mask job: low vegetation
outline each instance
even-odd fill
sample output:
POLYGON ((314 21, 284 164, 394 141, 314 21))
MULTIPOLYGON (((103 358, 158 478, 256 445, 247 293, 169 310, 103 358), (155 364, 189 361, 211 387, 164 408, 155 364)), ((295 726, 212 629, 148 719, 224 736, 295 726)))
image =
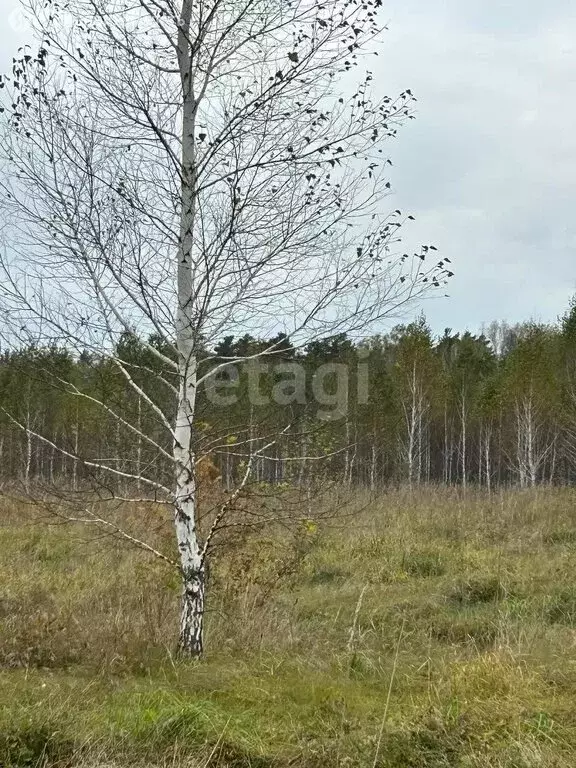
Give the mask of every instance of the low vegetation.
MULTIPOLYGON (((209 652, 201 662, 182 662, 174 655, 179 597, 179 580, 163 563, 84 527, 50 526, 16 504, 4 502, 0 529, 0 764, 4 766, 216 766, 233 768, 354 768, 570 768, 576 758, 576 491, 544 489, 493 494, 429 489, 391 492, 374 499, 356 497, 353 520, 334 518, 318 525, 303 520, 297 533, 275 530, 259 531, 214 559, 208 620, 209 652)), ((154 526, 149 514, 144 509, 128 511, 149 534, 154 526)))

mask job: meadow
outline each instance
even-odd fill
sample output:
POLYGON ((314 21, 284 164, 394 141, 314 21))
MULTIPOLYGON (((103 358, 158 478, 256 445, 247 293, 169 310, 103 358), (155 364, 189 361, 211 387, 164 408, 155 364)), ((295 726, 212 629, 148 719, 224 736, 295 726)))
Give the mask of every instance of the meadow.
MULTIPOLYGON (((568 768, 576 764, 576 491, 568 489, 486 492, 429 488, 413 492, 398 490, 371 497, 358 494, 345 513, 320 523, 253 532, 222 550, 211 568, 205 659, 185 662, 174 655, 179 595, 178 579, 163 562, 81 525, 52 525, 5 499, 0 512, 0 766, 148 766, 246 768, 568 768)), ((134 526, 161 544, 169 529, 154 531, 146 510, 131 510, 134 526)))

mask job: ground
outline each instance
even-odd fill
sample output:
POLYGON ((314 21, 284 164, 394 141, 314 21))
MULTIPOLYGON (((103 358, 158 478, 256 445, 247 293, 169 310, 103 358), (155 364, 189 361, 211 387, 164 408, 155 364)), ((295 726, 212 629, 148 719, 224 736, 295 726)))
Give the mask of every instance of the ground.
MULTIPOLYGON (((295 530, 259 531, 244 540, 240 549, 229 546, 212 565, 206 656, 201 662, 181 661, 172 653, 177 632, 178 579, 163 562, 80 526, 50 526, 8 501, 0 515, 0 765, 143 766, 265 768, 457 768, 572 768, 576 763, 576 491, 565 489, 496 492, 429 489, 383 493, 374 498, 358 494, 351 505, 332 500, 343 512, 318 525, 304 521, 295 530)), ((143 511, 132 510, 133 524, 161 545, 163 535, 143 511)))

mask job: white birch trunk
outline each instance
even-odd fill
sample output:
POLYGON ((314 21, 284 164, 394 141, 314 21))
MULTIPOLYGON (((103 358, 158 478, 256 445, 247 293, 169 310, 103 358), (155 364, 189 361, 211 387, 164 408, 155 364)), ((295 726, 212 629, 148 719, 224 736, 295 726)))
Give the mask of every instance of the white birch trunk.
POLYGON ((179 392, 174 434, 175 488, 174 517, 182 580, 182 596, 179 641, 179 652, 192 656, 200 656, 203 650, 203 629, 205 586, 205 566, 196 526, 196 480, 193 438, 193 426, 196 398, 197 368, 194 317, 194 288, 193 284, 194 236, 196 205, 196 183, 195 130, 196 106, 193 85, 193 69, 190 54, 190 26, 193 0, 183 0, 178 38, 178 59, 182 89, 182 168, 180 236, 177 257, 177 293, 176 340, 178 355, 179 392))
POLYGON ((196 382, 196 364, 193 339, 187 337, 183 333, 179 338, 180 392, 175 430, 174 455, 176 465, 175 528, 181 567, 182 585, 182 598, 179 643, 179 650, 187 655, 200 656, 203 649, 203 627, 205 584, 204 574, 205 570, 196 528, 196 479, 192 438, 192 427, 194 415, 196 382))

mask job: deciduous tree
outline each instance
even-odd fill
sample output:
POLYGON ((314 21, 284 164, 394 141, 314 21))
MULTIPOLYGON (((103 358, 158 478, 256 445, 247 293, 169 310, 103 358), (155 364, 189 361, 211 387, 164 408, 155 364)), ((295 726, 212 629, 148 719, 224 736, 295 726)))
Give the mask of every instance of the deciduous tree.
MULTIPOLYGON (((202 653, 206 562, 218 527, 250 475, 256 460, 279 441, 278 435, 254 447, 244 440, 246 470, 201 541, 198 526, 196 465, 199 460, 196 425, 199 388, 231 361, 216 362, 210 351, 221 337, 241 331, 268 339, 282 331, 298 347, 322 335, 363 329, 442 282, 448 274, 442 262, 425 269, 426 247, 414 257, 397 255, 398 232, 404 217, 381 208, 389 187, 385 143, 411 115, 413 98, 409 89, 395 98, 378 94, 369 70, 344 91, 364 53, 372 53, 381 32, 381 0, 152 0, 41 0, 30 0, 28 10, 38 45, 19 52, 6 79, 2 155, 10 174, 2 187, 10 248, 2 261, 2 307, 6 342, 57 343, 75 354, 103 355, 133 390, 137 407, 88 393, 79 382, 60 381, 70 396, 89 402, 132 443, 136 457, 130 464, 86 450, 80 456, 26 422, 20 425, 30 434, 98 474, 135 484, 172 505, 183 590, 179 647, 190 656, 202 653), (134 359, 131 337, 140 344, 148 359, 134 359), (141 462, 144 444, 158 461, 141 462), (168 466, 172 478, 157 469, 168 466)), ((283 346, 274 342, 259 354, 272 354, 283 346)), ((288 423, 276 435, 287 434, 288 423)))

